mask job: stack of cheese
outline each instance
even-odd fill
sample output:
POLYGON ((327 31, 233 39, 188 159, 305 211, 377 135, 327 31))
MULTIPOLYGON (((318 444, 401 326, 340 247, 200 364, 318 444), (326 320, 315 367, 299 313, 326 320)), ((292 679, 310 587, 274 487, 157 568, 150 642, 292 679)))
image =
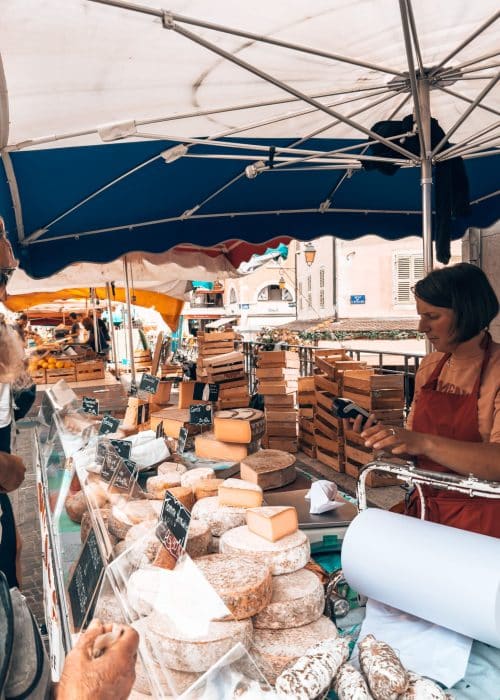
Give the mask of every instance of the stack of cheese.
POLYGON ((209 459, 220 459, 229 461, 240 462, 246 457, 259 449, 261 440, 265 429, 264 413, 256 409, 241 409, 226 410, 214 413, 213 432, 203 432, 195 438, 195 452, 197 457, 209 459))
POLYGON ((298 382, 298 395, 299 437, 299 445, 301 450, 310 457, 314 459, 316 456, 316 445, 314 431, 315 384, 314 376, 308 376, 306 377, 299 377, 298 382))
POLYGON ((258 392, 264 396, 266 415, 267 428, 264 446, 271 449, 284 450, 288 452, 297 452, 298 448, 297 435, 297 411, 296 406, 299 370, 300 365, 298 355, 289 351, 262 351, 258 353, 256 375, 259 382, 258 392))
MULTIPOLYGON (((228 408, 247 407, 249 403, 248 378, 244 368, 244 355, 239 352, 230 352, 223 354, 211 354, 207 356, 200 352, 197 362, 197 381, 207 383, 217 383, 219 387, 219 394, 217 405, 219 409, 228 408)), ((227 335, 225 334, 213 334, 217 335, 227 335)), ((208 339, 211 336, 204 336, 208 339)))

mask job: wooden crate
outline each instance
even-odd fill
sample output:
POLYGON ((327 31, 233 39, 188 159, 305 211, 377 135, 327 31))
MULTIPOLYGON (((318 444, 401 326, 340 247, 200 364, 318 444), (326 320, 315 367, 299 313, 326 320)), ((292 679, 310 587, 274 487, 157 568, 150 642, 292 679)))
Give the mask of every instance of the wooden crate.
POLYGON ((38 385, 39 384, 43 384, 47 383, 46 380, 46 370, 42 368, 39 369, 30 371, 30 375, 32 378, 34 383, 38 385))
POLYGON ((337 381, 333 381, 325 375, 321 374, 316 374, 314 377, 314 382, 316 390, 328 393, 331 397, 339 396, 339 384, 337 381))
MULTIPOLYGON (((359 474, 360 469, 370 462, 375 460, 380 455, 380 451, 374 451, 364 445, 365 440, 359 434, 352 431, 346 431, 344 437, 345 467, 346 473, 357 478, 359 474)), ((368 477, 366 485, 372 487, 397 485, 402 482, 390 474, 383 472, 372 472, 368 477)), ((387 455, 391 461, 401 461, 396 459, 393 455, 387 455)))
POLYGON ((298 453, 298 442, 297 438, 286 437, 266 436, 262 440, 262 447, 266 449, 274 449, 283 451, 291 453, 298 453))
POLYGON ((62 379, 68 382, 72 382, 76 381, 76 375, 75 368, 74 366, 70 368, 68 367, 59 369, 57 368, 51 369, 47 368, 45 371, 45 383, 50 384, 55 383, 62 379))
MULTIPOLYGON (((372 471, 366 478, 366 482, 367 487, 374 488, 389 486, 393 486, 404 483, 390 474, 384 472, 372 471)), ((345 465, 345 473, 353 477, 358 480, 362 465, 357 465, 346 460, 345 465)))
POLYGON ((83 381, 104 379, 105 374, 104 367, 104 362, 99 360, 92 361, 88 361, 76 363, 76 381, 83 381))
POLYGON ((278 367, 299 369, 300 365, 300 360, 297 353, 290 351, 259 351, 257 358, 257 367, 278 367))
POLYGON ((351 400, 369 411, 402 410, 404 406, 404 373, 377 374, 370 370, 362 371, 349 371, 344 372, 342 396, 351 400))

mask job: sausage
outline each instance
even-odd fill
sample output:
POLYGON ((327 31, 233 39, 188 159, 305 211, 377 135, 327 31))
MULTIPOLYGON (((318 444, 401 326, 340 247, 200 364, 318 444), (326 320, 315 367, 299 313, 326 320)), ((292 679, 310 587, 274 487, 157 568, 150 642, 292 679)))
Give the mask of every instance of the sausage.
POLYGON ((445 700, 449 697, 445 691, 444 691, 431 680, 420 676, 413 672, 409 672, 409 688, 400 696, 399 700, 445 700))
POLYGON ((408 675, 395 652, 387 643, 376 640, 374 636, 370 634, 358 643, 360 665, 363 673, 368 682, 369 688, 375 700, 397 700, 399 696, 407 690, 409 683, 408 675))
POLYGON ((334 689, 338 696, 339 700, 371 700, 372 696, 365 680, 360 672, 350 664, 344 663, 340 668, 335 677, 334 682, 334 689))

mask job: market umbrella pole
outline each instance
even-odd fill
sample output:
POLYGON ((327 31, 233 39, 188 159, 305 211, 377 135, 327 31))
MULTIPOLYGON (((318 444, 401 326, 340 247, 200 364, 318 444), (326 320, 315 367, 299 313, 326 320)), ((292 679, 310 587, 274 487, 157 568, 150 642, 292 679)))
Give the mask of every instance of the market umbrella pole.
POLYGON ((111 302, 111 293, 110 284, 109 282, 106 283, 107 301, 108 307, 109 327, 111 339, 113 359, 115 367, 115 376, 118 381, 119 377, 118 358, 114 325, 111 302))
POLYGON ((134 355, 134 349, 132 327, 131 301, 130 294, 129 276, 128 269, 127 256, 124 256, 124 271, 126 286, 126 301, 128 320, 128 325, 127 323, 129 346, 131 373, 131 392, 135 394, 136 386, 136 377, 134 355))
POLYGON ((100 350, 99 333, 97 317, 96 308, 96 293, 95 288, 91 288, 91 298, 92 312, 94 331, 94 349, 97 355, 100 350))

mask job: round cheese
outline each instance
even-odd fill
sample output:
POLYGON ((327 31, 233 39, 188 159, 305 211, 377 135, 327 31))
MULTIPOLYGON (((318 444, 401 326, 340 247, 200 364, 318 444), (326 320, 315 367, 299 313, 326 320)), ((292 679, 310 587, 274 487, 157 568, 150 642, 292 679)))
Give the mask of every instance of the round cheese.
POLYGON ((193 485, 193 489, 196 500, 200 500, 203 498, 217 496, 219 487, 225 480, 214 478, 212 479, 207 479, 201 480, 197 482, 193 485))
POLYGON ((191 519, 189 526, 187 542, 186 543, 186 551, 189 556, 194 559, 199 557, 203 557, 208 554, 208 551, 211 544, 212 537, 210 529, 208 525, 202 521, 191 519))
POLYGON ((196 564, 236 619, 245 619, 253 616, 265 607, 271 599, 272 591, 272 575, 268 564, 256 562, 253 558, 232 556, 221 554, 212 554, 197 560, 196 564))
POLYGON ((180 475, 184 474, 188 470, 183 464, 175 462, 163 462, 158 466, 157 470, 158 476, 168 474, 172 472, 176 472, 180 475))
POLYGON ((228 530, 243 525, 246 521, 246 509, 238 507, 220 506, 218 497, 208 497, 194 503, 191 514, 193 519, 201 520, 207 524, 211 531, 212 535, 219 537, 228 530))
POLYGON ((261 562, 268 563, 274 576, 291 573, 304 567, 308 562, 310 555, 310 545, 306 535, 300 530, 275 542, 271 542, 251 532, 246 525, 229 530, 221 536, 220 549, 221 553, 250 556, 261 562))
POLYGON ((127 548, 134 546, 140 541, 140 554, 145 556, 148 562, 153 562, 158 550, 161 545, 155 534, 155 528, 157 523, 157 519, 151 519, 135 525, 130 528, 125 537, 124 541, 127 548))
POLYGON ((123 612, 116 598, 113 594, 101 594, 98 599, 93 617, 102 621, 103 622, 114 622, 122 624, 126 622, 123 612))
POLYGON ((133 500, 131 501, 122 503, 113 506, 108 520, 108 528, 111 533, 119 539, 124 539, 128 531, 133 525, 146 520, 150 520, 155 518, 155 512, 149 500, 133 500))
POLYGON ((188 630, 178 628, 173 626, 168 619, 160 615, 151 615, 149 628, 151 641, 156 651, 157 655, 167 667, 179 671, 201 673, 206 671, 235 646, 240 642, 246 649, 250 648, 252 637, 252 625, 250 620, 213 621, 208 624, 204 633, 196 637, 190 636, 188 630))
POLYGON ((181 485, 181 474, 172 470, 171 472, 165 472, 162 474, 157 476, 149 477, 146 482, 146 488, 147 492, 153 495, 157 499, 164 499, 165 491, 173 487, 177 487, 181 485))
POLYGON ((294 628, 309 624, 320 618, 324 610, 325 598, 323 587, 317 576, 307 569, 301 569, 290 574, 274 577, 273 584, 272 597, 270 603, 255 616, 253 622, 256 629, 279 629, 294 628))
POLYGON ((81 523, 83 515, 88 511, 87 502, 83 491, 79 491, 73 494, 69 494, 66 498, 65 503, 65 509, 68 516, 74 523, 81 523))
POLYGON ((199 467, 185 472, 181 477, 181 486, 192 487, 199 481, 206 479, 212 479, 215 477, 215 473, 213 469, 209 467, 199 467))
POLYGON ((296 629, 268 630, 255 629, 251 652, 257 664, 268 681, 274 685, 278 676, 283 672, 286 667, 292 664, 317 642, 338 636, 335 624, 324 615, 314 622, 296 629))

